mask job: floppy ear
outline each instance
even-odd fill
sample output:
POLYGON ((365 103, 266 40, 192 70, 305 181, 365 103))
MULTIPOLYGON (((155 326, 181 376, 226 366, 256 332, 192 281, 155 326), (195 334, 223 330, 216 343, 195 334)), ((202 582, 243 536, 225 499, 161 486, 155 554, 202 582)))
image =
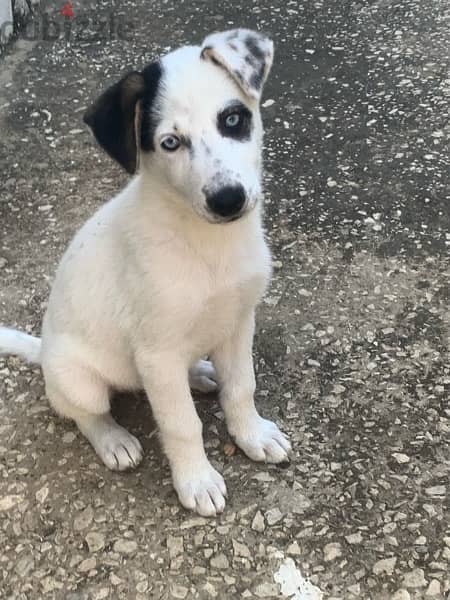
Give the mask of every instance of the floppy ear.
POLYGON ((259 100, 263 86, 270 70, 273 60, 273 42, 268 38, 257 32, 246 29, 236 29, 209 35, 204 41, 201 50, 201 57, 206 60, 208 59, 224 69, 246 94, 252 99, 259 100))
POLYGON ((144 76, 138 72, 131 72, 118 82, 106 90, 87 111, 84 116, 84 122, 90 126, 98 142, 108 153, 114 159, 118 162, 131 174, 136 173, 138 158, 138 142, 136 138, 137 120, 139 120, 138 102, 144 96, 145 84, 144 76))

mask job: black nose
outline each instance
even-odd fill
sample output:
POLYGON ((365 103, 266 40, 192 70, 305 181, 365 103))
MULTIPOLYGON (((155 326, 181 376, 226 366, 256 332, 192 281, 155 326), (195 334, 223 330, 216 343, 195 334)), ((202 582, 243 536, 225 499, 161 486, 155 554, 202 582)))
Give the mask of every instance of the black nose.
POLYGON ((212 194, 207 194, 206 201, 209 208, 213 213, 225 217, 231 217, 237 215, 241 210, 245 202, 245 191, 241 185, 235 186, 227 186, 212 194))

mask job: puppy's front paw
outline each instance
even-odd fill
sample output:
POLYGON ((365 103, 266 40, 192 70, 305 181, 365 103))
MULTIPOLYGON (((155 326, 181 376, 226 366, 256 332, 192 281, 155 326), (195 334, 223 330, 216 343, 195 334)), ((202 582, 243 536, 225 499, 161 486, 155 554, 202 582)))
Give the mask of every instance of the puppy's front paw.
POLYGON ((225 483, 222 476, 213 468, 206 458, 204 462, 180 466, 173 470, 173 484, 182 505, 186 508, 194 511, 203 516, 210 517, 222 512, 225 506, 225 498, 227 493, 225 483))
POLYGON ((276 424, 271 421, 264 419, 257 414, 246 422, 239 424, 238 428, 231 432, 237 444, 251 460, 262 461, 269 463, 280 463, 288 461, 291 450, 291 446, 289 441, 285 435, 280 431, 276 424))

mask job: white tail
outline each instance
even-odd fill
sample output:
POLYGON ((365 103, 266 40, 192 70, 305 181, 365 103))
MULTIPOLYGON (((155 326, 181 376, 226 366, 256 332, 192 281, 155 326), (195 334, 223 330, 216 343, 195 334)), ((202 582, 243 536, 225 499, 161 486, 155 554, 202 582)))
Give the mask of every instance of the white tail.
POLYGON ((39 364, 40 362, 41 339, 27 334, 20 331, 2 327, 0 327, 0 355, 13 354, 20 356, 29 362, 39 364))

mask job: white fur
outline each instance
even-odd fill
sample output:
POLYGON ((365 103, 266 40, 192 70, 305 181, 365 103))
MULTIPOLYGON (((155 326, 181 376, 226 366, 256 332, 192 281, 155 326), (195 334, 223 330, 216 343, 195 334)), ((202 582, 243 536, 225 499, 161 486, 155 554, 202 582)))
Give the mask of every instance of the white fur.
MULTIPOLYGON (((143 456, 139 441, 114 422, 109 413, 109 389, 146 389, 172 471, 174 486, 183 505, 204 515, 213 515, 224 509, 226 490, 222 477, 208 462, 202 440, 202 427, 191 397, 189 383, 208 391, 219 384, 220 398, 230 433, 251 459, 278 462, 288 459, 289 443, 276 426, 258 416, 253 399, 255 383, 252 361, 252 347, 255 308, 270 279, 270 257, 261 226, 260 178, 262 128, 256 101, 247 98, 221 68, 199 58, 199 47, 180 50, 162 59, 167 73, 160 109, 162 119, 155 137, 172 127, 173 121, 192 138, 195 156, 169 156, 160 149, 141 157, 141 171, 120 194, 102 207, 78 232, 59 265, 43 324, 40 357, 50 403, 61 414, 75 420, 107 466, 118 469, 135 467, 143 456), (205 212, 201 188, 221 168, 225 177, 238 177, 250 195, 245 215, 230 224, 212 224, 205 212), (229 99, 240 98, 252 107, 256 126, 250 142, 225 141, 216 131, 214 114, 229 99), (206 141, 213 155, 202 153, 202 139, 206 141), (217 372, 207 361, 197 362, 209 354, 217 372)), ((37 340, 0 328, 0 348, 35 361, 38 357, 37 340)))

